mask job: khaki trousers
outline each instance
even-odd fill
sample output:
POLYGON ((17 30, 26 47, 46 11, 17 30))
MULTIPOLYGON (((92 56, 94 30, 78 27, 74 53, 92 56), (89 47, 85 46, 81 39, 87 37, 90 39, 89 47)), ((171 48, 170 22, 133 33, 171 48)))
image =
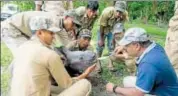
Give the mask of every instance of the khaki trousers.
POLYGON ((51 88, 51 92, 52 96, 89 96, 91 91, 91 84, 88 80, 84 79, 80 80, 75 83, 70 87, 64 90, 61 89, 55 86, 52 86, 51 88))

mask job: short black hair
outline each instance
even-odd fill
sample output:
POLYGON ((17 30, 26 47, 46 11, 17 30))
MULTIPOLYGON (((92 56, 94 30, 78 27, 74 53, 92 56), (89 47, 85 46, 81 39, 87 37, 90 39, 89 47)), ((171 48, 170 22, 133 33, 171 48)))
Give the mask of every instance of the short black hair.
POLYGON ((88 10, 88 8, 94 11, 97 11, 99 6, 99 5, 98 1, 88 1, 87 8, 88 10))

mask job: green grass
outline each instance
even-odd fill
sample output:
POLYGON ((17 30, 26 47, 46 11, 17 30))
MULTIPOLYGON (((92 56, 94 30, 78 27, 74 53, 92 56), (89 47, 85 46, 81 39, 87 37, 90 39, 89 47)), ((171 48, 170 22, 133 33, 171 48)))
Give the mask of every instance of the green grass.
POLYGON ((143 24, 139 23, 141 24, 135 23, 130 24, 132 23, 126 23, 126 28, 135 27, 139 27, 143 28, 151 35, 157 35, 163 37, 165 37, 166 36, 167 28, 162 28, 158 27, 155 25, 145 24, 143 24))
POLYGON ((2 41, 1 44, 1 94, 2 96, 6 96, 7 94, 8 87, 9 85, 9 81, 10 75, 8 71, 8 66, 10 63, 12 59, 12 55, 8 48, 7 47, 2 41))
MULTIPOLYGON (((6 93, 8 88, 9 74, 9 72, 7 70, 8 66, 10 63, 12 59, 12 55, 9 50, 5 44, 1 42, 1 68, 2 66, 4 70, 2 75, 1 73, 1 95, 5 96, 6 93)), ((101 75, 103 79, 109 82, 112 82, 116 84, 122 85, 122 81, 123 77, 129 75, 125 68, 125 67, 126 66, 121 63, 115 63, 114 65, 119 71, 120 75, 114 74, 110 72, 106 66, 107 66, 107 60, 103 60, 105 61, 102 61, 103 73, 101 75)), ((131 27, 141 27, 145 29, 151 36, 154 41, 155 39, 155 41, 163 46, 165 46, 164 45, 166 34, 167 29, 165 28, 160 28, 154 25, 148 25, 135 23, 129 24, 131 23, 126 23, 126 25, 125 25, 127 29, 131 27)), ((92 31, 93 33, 92 42, 91 42, 94 48, 96 49, 96 34, 98 29, 98 25, 97 22, 96 22, 92 31)), ((107 51, 105 48, 104 53, 104 54, 108 52, 107 51)))
POLYGON ((127 29, 133 27, 140 27, 145 29, 150 36, 152 40, 156 41, 158 43, 163 46, 164 46, 165 42, 165 40, 167 32, 167 27, 163 28, 158 27, 155 25, 148 24, 144 24, 138 23, 140 24, 136 23, 131 23, 133 24, 129 23, 127 23, 125 24, 126 28, 127 29))
POLYGON ((1 45, 1 68, 3 66, 4 67, 8 66, 8 65, 12 59, 12 54, 11 53, 5 44, 2 42, 1 45))

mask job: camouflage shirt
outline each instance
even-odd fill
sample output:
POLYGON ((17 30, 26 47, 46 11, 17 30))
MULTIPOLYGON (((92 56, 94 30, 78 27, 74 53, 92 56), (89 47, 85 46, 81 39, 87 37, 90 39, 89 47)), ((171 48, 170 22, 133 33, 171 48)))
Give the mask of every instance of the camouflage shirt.
POLYGON ((81 18, 80 21, 82 24, 81 29, 78 30, 85 29, 87 29, 92 30, 95 20, 96 22, 97 16, 92 17, 94 18, 89 19, 87 16, 86 11, 86 7, 82 6, 80 7, 79 7, 76 9, 75 10, 78 16, 81 18))
POLYGON ((61 30, 61 31, 56 33, 55 38, 56 36, 55 45, 64 45, 64 46, 68 44, 72 39, 71 35, 69 33, 71 32, 66 32, 65 28, 64 30, 63 22, 63 18, 62 16, 58 16, 50 12, 36 11, 25 11, 27 12, 23 12, 19 13, 4 21, 7 24, 2 26, 4 26, 5 29, 5 27, 10 25, 11 26, 12 26, 17 29, 22 33, 25 35, 28 35, 26 36, 31 37, 32 35, 32 33, 29 26, 29 22, 31 17, 36 16, 47 16, 51 17, 52 20, 50 21, 54 21, 51 23, 55 26, 60 28, 61 30))
POLYGON ((71 42, 66 46, 70 51, 84 51, 89 50, 93 51, 93 49, 91 45, 90 45, 85 49, 80 49, 79 46, 78 41, 76 40, 71 42))
POLYGON ((116 18, 116 14, 117 15, 116 11, 114 7, 108 7, 106 8, 105 8, 100 16, 99 21, 99 26, 104 26, 104 33, 107 34, 108 32, 112 32, 114 25, 119 22, 124 22, 122 21, 121 20, 116 18))

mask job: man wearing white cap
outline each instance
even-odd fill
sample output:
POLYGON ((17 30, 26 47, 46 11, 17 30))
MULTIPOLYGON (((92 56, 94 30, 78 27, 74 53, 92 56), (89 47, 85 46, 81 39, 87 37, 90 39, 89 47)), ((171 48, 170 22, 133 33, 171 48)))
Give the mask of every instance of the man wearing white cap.
POLYGON ((52 82, 56 81, 58 85, 58 96, 88 96, 91 90, 91 84, 85 79, 84 78, 95 68, 95 64, 87 69, 84 73, 77 77, 73 78, 71 78, 64 67, 64 65, 59 55, 54 51, 52 49, 51 45, 54 38, 55 33, 62 29, 52 26, 52 21, 48 18, 50 17, 41 16, 37 16, 32 18, 31 19, 29 25, 33 35, 31 39, 20 46, 17 51, 18 53, 15 57, 13 75, 12 79, 11 86, 10 96, 50 96, 52 91, 50 91, 52 82))
POLYGON ((127 30, 122 39, 119 43, 120 46, 124 46, 118 48, 117 52, 119 52, 122 50, 126 50, 126 51, 129 55, 134 57, 138 57, 138 58, 136 62, 137 68, 137 72, 136 77, 125 77, 123 83, 124 83, 124 87, 119 87, 117 86, 112 83, 108 83, 106 86, 107 91, 114 92, 117 94, 120 94, 124 96, 144 96, 145 94, 149 94, 159 96, 178 96, 178 79, 176 75, 175 71, 168 58, 163 48, 158 44, 152 41, 150 41, 149 37, 144 29, 140 28, 131 28, 127 30))

